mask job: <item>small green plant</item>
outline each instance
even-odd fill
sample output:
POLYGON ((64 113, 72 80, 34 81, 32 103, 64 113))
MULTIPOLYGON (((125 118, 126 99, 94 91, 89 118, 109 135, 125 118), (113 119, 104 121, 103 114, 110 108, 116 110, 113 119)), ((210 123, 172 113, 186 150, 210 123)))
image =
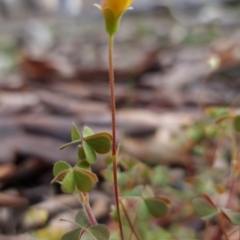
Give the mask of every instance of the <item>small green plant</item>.
MULTIPOLYGON (((195 211, 202 219, 207 221, 212 218, 217 218, 219 222, 219 226, 211 238, 211 240, 220 238, 222 232, 227 240, 229 238, 227 232, 225 228, 224 219, 235 225, 240 225, 240 212, 238 208, 232 208, 232 196, 235 189, 235 182, 239 174, 239 164, 238 159, 239 159, 237 147, 237 142, 236 135, 240 130, 240 115, 233 115, 230 111, 221 109, 216 110, 217 108, 214 109, 210 109, 209 115, 216 118, 215 126, 218 130, 218 137, 223 135, 228 136, 230 132, 231 143, 232 147, 230 163, 231 167, 229 175, 228 173, 229 183, 229 189, 228 198, 226 203, 224 207, 218 206, 211 199, 207 194, 205 194, 194 199, 193 200, 193 207, 195 211)), ((225 189, 219 185, 215 184, 215 190, 221 194, 225 192, 225 189)), ((212 162, 210 168, 213 164, 212 162)))
MULTIPOLYGON (((132 191, 131 196, 120 198, 118 179, 122 176, 118 173, 118 151, 116 139, 116 115, 114 83, 114 73, 113 54, 114 36, 118 29, 121 18, 125 11, 130 8, 131 0, 103 0, 101 5, 96 5, 102 13, 106 24, 106 31, 109 36, 109 67, 110 99, 112 122, 112 135, 106 132, 94 133, 88 126, 83 128, 82 132, 73 124, 71 132, 71 137, 72 141, 60 147, 61 150, 73 144, 77 144, 78 159, 75 166, 70 166, 66 161, 60 161, 55 164, 53 170, 54 178, 51 183, 56 182, 61 183, 62 191, 70 194, 72 193, 77 194, 82 205, 82 209, 78 213, 75 221, 76 229, 64 235, 61 240, 106 240, 110 239, 115 240, 120 238, 121 240, 134 238, 138 240, 145 239, 146 232, 140 233, 135 229, 141 229, 137 223, 138 218, 148 224, 149 215, 159 218, 164 216, 168 211, 168 205, 169 201, 165 198, 155 196, 150 187, 144 186, 140 186, 132 191), (97 175, 91 171, 91 165, 95 164, 97 160, 97 154, 105 154, 111 151, 109 166, 112 170, 112 177, 114 189, 115 201, 115 207, 112 213, 119 227, 119 233, 113 231, 111 237, 109 229, 104 225, 98 224, 93 213, 89 203, 89 193, 98 181, 97 175), (132 216, 127 212, 134 207, 136 214, 134 222, 132 222, 132 216)), ((138 170, 138 165, 133 164, 129 166, 129 171, 134 171, 138 170)), ((146 166, 140 165, 143 171, 146 166)), ((130 187, 134 187, 135 184, 132 182, 130 187)))
POLYGON ((240 130, 240 115, 231 114, 227 108, 212 108, 208 110, 206 122, 198 122, 191 126, 185 126, 183 142, 189 142, 187 150, 196 161, 188 164, 186 179, 180 183, 180 188, 176 187, 179 182, 175 181, 168 168, 163 166, 150 167, 133 158, 126 156, 120 158, 118 145, 116 139, 116 115, 114 83, 114 64, 113 59, 114 37, 118 30, 121 18, 132 2, 132 0, 102 0, 101 6, 96 5, 101 11, 105 20, 107 32, 109 36, 109 75, 112 134, 106 132, 94 133, 92 129, 86 126, 80 131, 76 125, 72 124, 71 137, 71 142, 59 147, 63 149, 71 145, 77 145, 77 160, 74 167, 64 161, 60 161, 55 164, 53 169, 54 179, 51 181, 60 183, 63 192, 77 195, 82 206, 77 215, 74 224, 76 229, 63 235, 62 240, 154 240, 177 239, 197 239, 197 235, 191 229, 171 222, 180 222, 187 217, 192 216, 194 211, 204 220, 208 221, 212 218, 217 218, 219 223, 214 234, 207 239, 215 240, 220 238, 222 233, 228 238, 224 223, 225 220, 236 225, 240 225, 240 213, 237 208, 231 209, 231 200, 234 189, 234 182, 239 175, 240 169, 236 135, 240 130), (113 184, 115 200, 115 206, 112 206, 111 216, 115 222, 111 228, 98 223, 92 211, 89 201, 89 193, 99 181, 96 174, 92 172, 92 165, 97 162, 98 154, 107 154, 111 153, 106 159, 106 167, 102 173, 106 180, 113 184), (214 168, 215 158, 215 151, 208 151, 216 148, 216 142, 220 139, 227 138, 232 139, 231 173, 214 168), (222 183, 222 176, 230 178, 229 197, 225 207, 220 207, 211 199, 211 195, 216 193, 220 194, 224 193, 226 187, 222 183), (160 227, 157 221, 162 221, 162 225, 168 226, 167 230, 160 227))

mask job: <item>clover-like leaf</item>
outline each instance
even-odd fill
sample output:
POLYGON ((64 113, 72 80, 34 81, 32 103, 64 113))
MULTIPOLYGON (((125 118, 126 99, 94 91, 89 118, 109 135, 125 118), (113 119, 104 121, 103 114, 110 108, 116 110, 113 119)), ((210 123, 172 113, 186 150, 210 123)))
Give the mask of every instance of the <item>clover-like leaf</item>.
MULTIPOLYGON (((96 174, 92 172, 85 169, 80 169, 81 172, 82 170, 82 172, 90 177, 94 183, 98 182, 98 178, 96 174)), ((78 167, 77 170, 79 170, 78 167)))
POLYGON ((89 235, 91 234, 89 233, 85 230, 84 230, 81 235, 81 236, 80 240, 99 240, 97 239, 93 236, 89 235))
POLYGON ((89 226, 90 224, 89 220, 86 215, 86 214, 83 209, 80 209, 77 214, 75 220, 77 224, 78 224, 83 228, 85 228, 89 226))
POLYGON ((193 199, 192 204, 193 202, 193 207, 197 215, 198 215, 204 220, 209 219, 217 215, 218 213, 218 209, 210 202, 205 198, 200 197, 196 197, 198 198, 193 199))
POLYGON ((76 187, 82 192, 89 192, 93 187, 96 181, 95 177, 92 176, 94 175, 97 176, 93 173, 89 172, 85 170, 79 169, 76 168, 74 171, 74 176, 76 187), (91 175, 92 173, 93 175, 91 175))
POLYGON ((58 149, 62 150, 69 146, 80 143, 82 141, 80 140, 76 140, 65 144, 59 147, 61 148, 58 149))
POLYGON ((113 183, 113 177, 112 170, 109 168, 107 168, 101 171, 101 175, 103 176, 105 180, 111 183, 113 183))
POLYGON ((154 168, 152 174, 150 175, 150 179, 153 184, 156 185, 160 185, 165 186, 169 184, 171 177, 170 179, 170 174, 169 169, 165 166, 158 166, 154 168))
POLYGON ((76 166, 78 168, 84 169, 90 171, 91 171, 91 165, 85 160, 81 161, 80 160, 76 166))
POLYGON ((232 224, 236 225, 240 225, 240 212, 232 211, 230 211, 226 209, 221 209, 222 212, 226 219, 227 218, 232 224))
POLYGON ((62 188, 63 192, 68 193, 73 193, 75 190, 75 178, 74 171, 72 170, 70 170, 65 177, 62 182, 62 188))
POLYGON ((110 231, 109 230, 106 226, 102 224, 97 224, 99 225, 89 227, 87 230, 88 232, 92 234, 95 238, 92 239, 96 240, 94 239, 101 240, 109 240, 110 235, 110 231))
POLYGON ((240 132, 240 115, 236 115, 238 116, 235 116, 233 122, 233 126, 235 131, 240 132))
POLYGON ((145 199, 140 199, 137 203, 136 208, 136 212, 137 216, 139 219, 144 221, 148 219, 150 214, 147 206, 144 200, 145 199))
POLYGON ((96 162, 96 154, 93 148, 85 141, 84 140, 83 145, 84 151, 86 156, 86 160, 91 164, 97 163, 96 162))
POLYGON ((161 218, 162 217, 168 212, 168 208, 167 204, 163 201, 159 199, 151 197, 150 198, 146 198, 144 199, 145 203, 147 206, 149 213, 153 216, 157 218, 161 218))
POLYGON ((142 198, 154 197, 154 194, 152 190, 149 186, 138 185, 138 186, 133 189, 130 194, 130 196, 137 197, 144 197, 142 198))
POLYGON ((158 196, 156 197, 155 198, 160 200, 164 202, 168 205, 172 204, 171 203, 171 201, 167 198, 158 196))
POLYGON ((74 123, 72 124, 71 135, 71 140, 74 141, 78 140, 82 140, 81 134, 80 133, 76 125, 74 123))
POLYGON ((74 230, 66 233, 66 235, 65 233, 61 239, 62 240, 79 240, 79 236, 80 236, 81 229, 76 229, 74 230))
POLYGON ((154 195, 153 191, 151 187, 146 185, 145 187, 144 185, 142 192, 142 196, 143 198, 154 197, 154 195))
POLYGON ((135 197, 141 197, 142 196, 142 192, 144 188, 144 186, 142 185, 138 185, 140 186, 135 187, 131 192, 129 195, 135 197))
POLYGON ((51 182, 51 184, 55 182, 62 182, 66 175, 68 174, 69 170, 64 170, 66 171, 63 171, 58 174, 57 175, 51 182))
POLYGON ((103 154, 108 153, 111 149, 112 140, 112 136, 108 133, 104 132, 100 133, 98 133, 84 138, 85 141, 98 153, 103 154))
POLYGON ((125 186, 130 179, 128 174, 125 172, 119 172, 117 175, 117 179, 119 186, 125 186))
POLYGON ((83 146, 78 146, 78 159, 81 160, 85 160, 86 158, 86 157, 83 146))
POLYGON ((123 158, 122 158, 120 163, 118 163, 122 166, 123 166, 124 169, 129 169, 135 166, 140 163, 139 161, 133 158, 125 157, 123 158))
POLYGON ((58 161, 60 162, 56 162, 54 165, 53 169, 53 173, 55 177, 60 173, 67 170, 71 169, 71 165, 64 161, 58 161))
POLYGON ((94 135, 94 133, 92 129, 86 126, 84 126, 83 132, 83 136, 84 138, 88 137, 92 135, 94 135))

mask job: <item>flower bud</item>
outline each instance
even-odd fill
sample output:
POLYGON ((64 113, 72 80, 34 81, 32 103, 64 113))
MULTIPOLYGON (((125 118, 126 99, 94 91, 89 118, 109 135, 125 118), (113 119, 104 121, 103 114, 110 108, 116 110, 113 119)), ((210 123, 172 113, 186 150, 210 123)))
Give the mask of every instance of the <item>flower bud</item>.
POLYGON ((133 0, 102 0, 101 2, 101 6, 95 4, 101 11, 105 19, 106 26, 106 30, 109 34, 110 35, 114 35, 118 30, 119 23, 122 16, 126 10, 130 9, 129 7, 133 0))

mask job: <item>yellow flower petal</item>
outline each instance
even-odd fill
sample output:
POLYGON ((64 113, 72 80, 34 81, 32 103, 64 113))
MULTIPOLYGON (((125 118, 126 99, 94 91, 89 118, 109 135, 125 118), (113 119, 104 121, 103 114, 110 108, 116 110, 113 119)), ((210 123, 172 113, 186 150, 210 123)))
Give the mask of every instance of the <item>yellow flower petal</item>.
POLYGON ((113 12, 115 16, 119 16, 128 9, 128 8, 133 1, 134 0, 102 0, 101 5, 102 9, 109 9, 113 12))

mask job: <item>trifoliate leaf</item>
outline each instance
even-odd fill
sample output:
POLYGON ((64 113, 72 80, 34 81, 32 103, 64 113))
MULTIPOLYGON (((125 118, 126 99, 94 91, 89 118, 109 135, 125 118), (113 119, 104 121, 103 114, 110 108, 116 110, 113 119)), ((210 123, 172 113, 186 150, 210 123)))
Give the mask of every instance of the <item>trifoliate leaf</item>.
POLYGON ((71 169, 71 165, 64 161, 61 161, 57 162, 54 164, 53 171, 54 176, 56 176, 61 172, 71 169))
POLYGON ((69 170, 67 170, 60 172, 51 182, 51 184, 55 182, 62 182, 66 175, 68 174, 69 170))
POLYGON ((77 214, 75 220, 77 224, 78 224, 83 228, 85 228, 90 225, 89 219, 87 217, 83 209, 80 209, 77 214))
POLYGON ((78 229, 71 231, 63 235, 64 236, 60 239, 63 240, 79 240, 79 236, 80 236, 81 229, 78 229))
POLYGON ((97 163, 96 162, 96 154, 93 148, 85 141, 84 140, 83 145, 84 151, 86 156, 86 160, 91 164, 97 163))
POLYGON ((82 192, 89 192, 93 187, 95 182, 94 182, 92 178, 83 171, 76 169, 74 171, 74 176, 76 187, 82 192))
POLYGON ((136 209, 136 213, 138 218, 143 221, 147 220, 149 217, 149 211, 147 206, 144 200, 145 199, 141 199, 137 202, 136 209))
POLYGON ((89 136, 94 135, 94 133, 92 129, 86 126, 84 126, 83 133, 83 137, 85 138, 89 136))
POLYGON ((84 140, 98 153, 103 154, 108 153, 111 149, 112 140, 112 136, 108 133, 104 132, 100 133, 98 133, 85 138, 84 140))
POLYGON ((223 209, 221 209, 221 210, 225 216, 232 224, 236 225, 240 225, 240 212, 236 212, 223 209))
POLYGON ((155 198, 145 198, 144 200, 151 215, 157 218, 160 218, 164 216, 168 211, 168 207, 166 203, 159 199, 155 198))
POLYGON ((97 224, 99 225, 89 227, 89 228, 86 230, 90 233, 98 240, 109 240, 110 235, 110 231, 109 230, 106 226, 102 224, 97 224))
POLYGON ((203 198, 199 197, 196 198, 192 200, 194 210, 197 214, 198 215, 204 220, 209 219, 217 215, 218 213, 218 209, 211 204, 210 202, 203 198))
POLYGON ((59 147, 61 148, 58 149, 62 150, 69 146, 80 143, 81 140, 76 140, 74 141, 73 141, 69 143, 67 143, 59 147))
POLYGON ((144 186, 142 185, 138 185, 140 186, 135 187, 131 192, 129 195, 135 197, 141 197, 142 196, 142 192, 144 188, 144 186))
POLYGON ((91 171, 91 166, 87 161, 83 160, 84 161, 79 161, 77 165, 75 166, 78 168, 84 169, 90 171, 91 171))
POLYGON ((75 190, 75 186, 74 171, 72 170, 70 170, 67 174, 63 180, 62 184, 62 188, 63 192, 68 193, 73 193, 75 190))
POLYGON ((85 230, 81 236, 80 240, 99 240, 94 237, 95 236, 91 236, 91 234, 86 231, 85 230))
POLYGON ((74 141, 78 140, 82 140, 80 132, 79 133, 78 129, 74 123, 72 124, 71 135, 71 140, 74 141))
POLYGON ((152 188, 146 185, 147 186, 143 186, 142 195, 143 198, 154 197, 154 194, 152 188))
MULTIPOLYGON (((91 178, 94 183, 98 182, 98 178, 96 174, 92 172, 85 169, 80 169, 80 171, 81 171, 86 175, 87 175, 91 178)), ((79 171, 78 167, 77 170, 79 171)))
POLYGON ((78 146, 78 159, 81 160, 85 160, 86 158, 85 152, 84 151, 83 146, 78 146))

